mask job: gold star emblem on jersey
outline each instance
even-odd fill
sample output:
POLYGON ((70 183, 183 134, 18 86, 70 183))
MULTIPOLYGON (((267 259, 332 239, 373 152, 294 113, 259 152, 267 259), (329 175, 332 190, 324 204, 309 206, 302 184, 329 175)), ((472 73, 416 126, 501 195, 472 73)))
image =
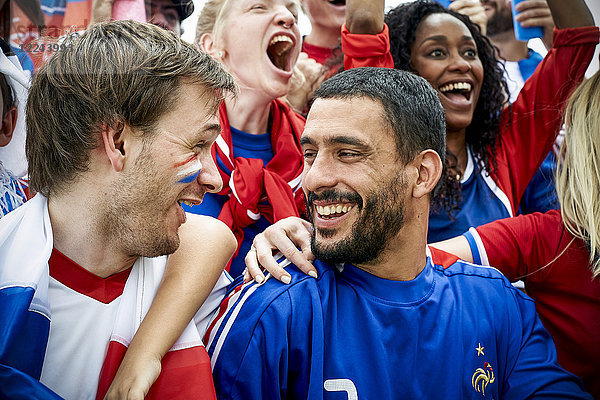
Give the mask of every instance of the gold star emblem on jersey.
POLYGON ((488 384, 495 382, 495 377, 492 366, 487 362, 485 362, 483 368, 477 368, 475 372, 472 377, 472 385, 475 390, 485 396, 485 390, 488 384))
POLYGON ((476 348, 477 352, 477 356, 484 355, 485 355, 484 352, 484 347, 479 343, 478 342, 478 347, 476 348))

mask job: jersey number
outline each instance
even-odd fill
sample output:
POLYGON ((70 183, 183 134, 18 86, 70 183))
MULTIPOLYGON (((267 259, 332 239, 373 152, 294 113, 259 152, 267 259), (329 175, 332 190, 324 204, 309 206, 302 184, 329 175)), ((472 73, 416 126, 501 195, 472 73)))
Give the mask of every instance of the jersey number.
POLYGON ((324 389, 329 392, 342 392, 340 391, 346 392, 348 400, 358 400, 357 390, 354 384, 351 380, 347 379, 329 379, 324 382, 324 389))

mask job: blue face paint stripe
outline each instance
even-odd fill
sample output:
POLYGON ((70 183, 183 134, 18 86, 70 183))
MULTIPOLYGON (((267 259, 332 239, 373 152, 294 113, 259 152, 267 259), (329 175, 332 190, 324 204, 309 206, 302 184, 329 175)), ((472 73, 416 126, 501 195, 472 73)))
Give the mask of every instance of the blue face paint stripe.
POLYGON ((179 180, 178 183, 183 183, 185 184, 190 183, 197 179, 201 171, 201 170, 198 171, 190 175, 179 180))

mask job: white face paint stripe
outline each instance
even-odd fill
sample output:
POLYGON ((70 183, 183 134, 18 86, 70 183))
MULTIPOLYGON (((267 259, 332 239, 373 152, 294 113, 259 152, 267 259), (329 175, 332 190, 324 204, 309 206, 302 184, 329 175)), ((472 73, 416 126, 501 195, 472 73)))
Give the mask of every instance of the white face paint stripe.
POLYGON ((202 165, 199 159, 197 159, 187 164, 177 173, 177 177, 181 179, 178 180, 179 183, 189 183, 195 180, 198 176, 202 169, 202 165))

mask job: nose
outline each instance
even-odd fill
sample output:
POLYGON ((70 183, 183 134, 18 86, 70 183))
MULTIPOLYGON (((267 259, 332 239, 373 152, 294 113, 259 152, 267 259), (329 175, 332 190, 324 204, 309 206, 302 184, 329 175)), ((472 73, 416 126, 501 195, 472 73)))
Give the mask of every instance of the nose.
POLYGON ((453 52, 449 60, 449 70, 464 73, 468 72, 471 68, 471 65, 469 61, 465 59, 462 55, 457 52, 453 52))
POLYGON ((324 155, 318 154, 310 163, 306 162, 304 164, 302 183, 303 189, 308 192, 313 192, 317 193, 325 189, 333 188, 338 183, 338 176, 337 169, 331 159, 329 159, 324 155))
POLYGON ((288 8, 282 6, 277 10, 276 21, 277 25, 281 26, 287 29, 291 28, 296 24, 296 20, 293 14, 288 8))
POLYGON ((197 181, 200 186, 204 187, 205 191, 212 193, 217 193, 221 191, 223 186, 223 182, 217 168, 212 156, 211 152, 206 152, 205 156, 201 158, 201 163, 203 167, 201 172, 198 176, 197 181))

